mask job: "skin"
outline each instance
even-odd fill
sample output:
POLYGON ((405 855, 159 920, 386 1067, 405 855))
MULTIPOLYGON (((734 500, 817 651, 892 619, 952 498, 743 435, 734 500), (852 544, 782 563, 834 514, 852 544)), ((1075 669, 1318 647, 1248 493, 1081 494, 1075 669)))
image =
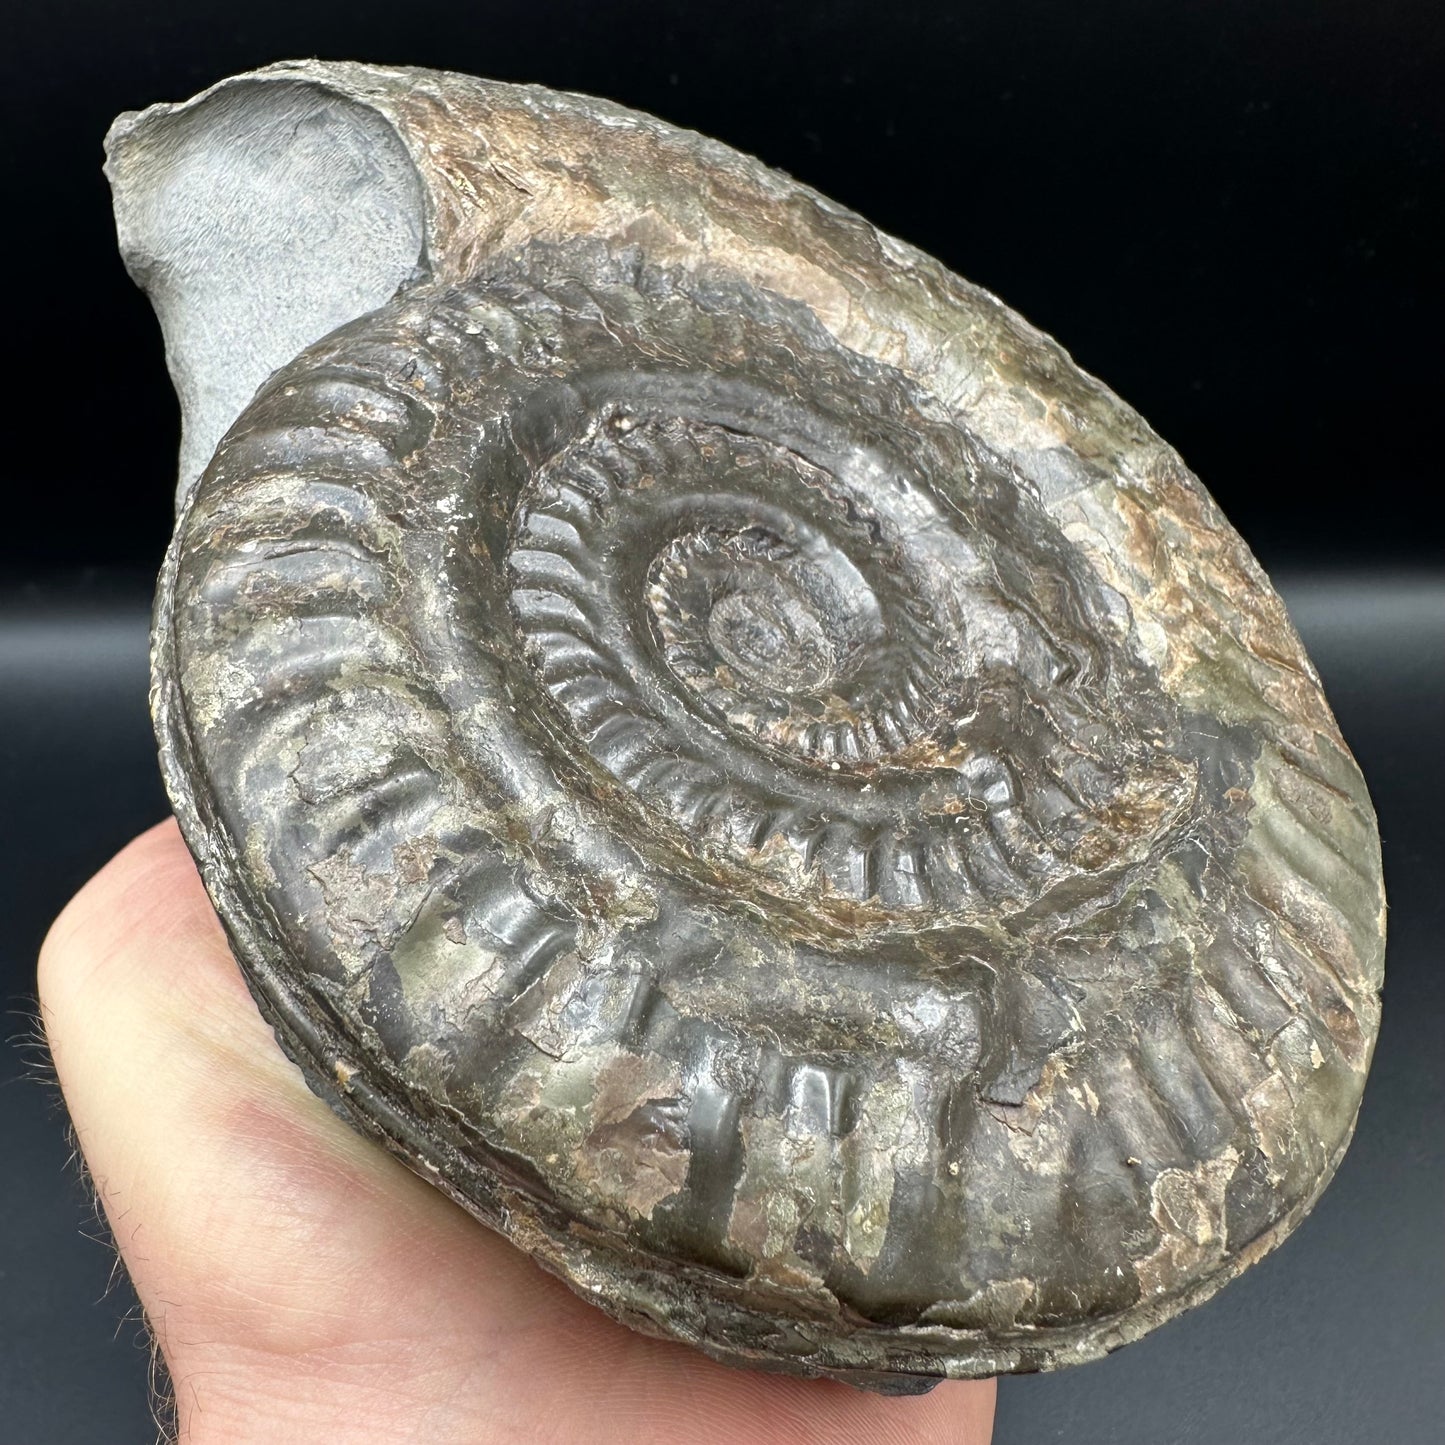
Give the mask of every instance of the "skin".
POLYGON ((988 1445, 994 1409, 994 1382, 947 1382, 923 1398, 882 1398, 841 1385, 728 1369, 683 1346, 642 1337, 607 1319, 330 1114, 283 1055, 254 1007, 174 822, 162 823, 129 845, 77 895, 50 930, 38 972, 45 1027, 82 1151, 174 1384, 179 1440, 189 1445, 308 1442, 569 1442, 890 1445, 988 1445))

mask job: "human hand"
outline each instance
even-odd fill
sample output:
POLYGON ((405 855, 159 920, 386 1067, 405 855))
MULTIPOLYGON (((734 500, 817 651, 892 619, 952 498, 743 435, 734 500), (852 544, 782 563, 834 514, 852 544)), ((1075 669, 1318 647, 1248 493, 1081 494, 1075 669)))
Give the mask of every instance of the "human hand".
POLYGON ((994 1406, 994 1382, 947 1382, 921 1398, 879 1398, 839 1384, 729 1369, 684 1346, 640 1336, 611 1321, 333 1116, 309 1091, 257 1012, 173 821, 139 837, 82 890, 53 926, 40 958, 40 993, 45 1027, 82 1152, 173 1382, 178 1438, 187 1445, 406 1442, 706 1445, 849 1445, 988 1445, 994 1406))

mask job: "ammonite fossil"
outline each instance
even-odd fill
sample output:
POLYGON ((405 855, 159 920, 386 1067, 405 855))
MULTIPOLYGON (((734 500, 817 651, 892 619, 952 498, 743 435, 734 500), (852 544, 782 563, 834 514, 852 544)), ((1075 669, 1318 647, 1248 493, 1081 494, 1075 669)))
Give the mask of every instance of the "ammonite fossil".
POLYGON ((308 63, 277 66, 117 125, 110 162, 126 259, 159 308, 186 414, 182 507, 156 604, 154 708, 170 796, 260 1006, 315 1089, 357 1125, 615 1317, 740 1362, 907 1391, 941 1378, 1046 1368, 1103 1354, 1206 1297, 1294 1228, 1331 1175, 1350 1136, 1377 1027, 1384 913, 1376 829, 1365 789, 1278 597, 1197 480, 1131 410, 996 300, 813 192, 719 145, 601 101, 429 72, 308 63))

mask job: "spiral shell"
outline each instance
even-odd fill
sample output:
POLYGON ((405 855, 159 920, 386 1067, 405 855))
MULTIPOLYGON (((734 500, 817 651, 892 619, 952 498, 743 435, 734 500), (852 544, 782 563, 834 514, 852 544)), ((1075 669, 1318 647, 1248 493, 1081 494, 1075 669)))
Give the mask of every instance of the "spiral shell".
POLYGON ((1307 660, 1264 576, 1195 480, 1132 412, 994 300, 804 189, 723 148, 606 104, 449 76, 309 64, 248 77, 249 95, 296 85, 380 115, 413 159, 427 204, 425 265, 395 296, 313 344, 262 384, 187 497, 157 599, 155 709, 168 788, 259 1003, 312 1083, 350 1118, 617 1318, 727 1358, 890 1389, 1092 1358, 1206 1297, 1302 1219, 1348 1142, 1377 1026, 1383 905, 1373 813, 1307 660))

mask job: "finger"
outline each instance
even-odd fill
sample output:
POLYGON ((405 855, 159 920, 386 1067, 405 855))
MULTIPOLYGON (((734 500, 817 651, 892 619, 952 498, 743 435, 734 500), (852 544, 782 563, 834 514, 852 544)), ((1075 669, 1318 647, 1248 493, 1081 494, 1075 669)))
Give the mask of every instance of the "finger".
POLYGON ((983 1442, 989 1437, 992 1384, 947 1384, 923 1399, 883 1400, 838 1385, 726 1370, 687 1348, 638 1336, 605 1318, 333 1116, 308 1090, 254 1007, 173 822, 139 838, 86 886, 53 927, 42 954, 40 984, 46 1027, 77 1134, 119 1246, 171 1370, 183 1440, 280 1444, 328 1435, 358 1441, 694 1441, 983 1442))

